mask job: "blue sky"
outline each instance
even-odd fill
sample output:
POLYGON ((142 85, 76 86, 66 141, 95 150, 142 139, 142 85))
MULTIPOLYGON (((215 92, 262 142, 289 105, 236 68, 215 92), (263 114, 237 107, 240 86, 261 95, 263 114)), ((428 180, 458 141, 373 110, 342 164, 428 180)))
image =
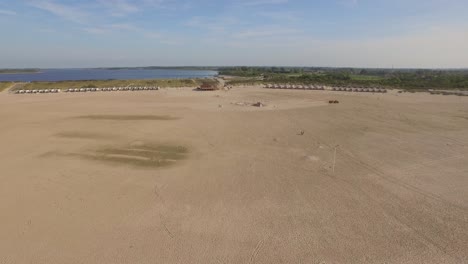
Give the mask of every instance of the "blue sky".
POLYGON ((2 37, 0 48, 0 68, 33 67, 82 67, 159 65, 164 66, 193 65, 273 65, 296 66, 407 67, 424 67, 437 68, 468 67, 468 0, 332 0, 326 1, 308 0, 201 0, 197 1, 175 0, 0 0, 0 33, 2 37))

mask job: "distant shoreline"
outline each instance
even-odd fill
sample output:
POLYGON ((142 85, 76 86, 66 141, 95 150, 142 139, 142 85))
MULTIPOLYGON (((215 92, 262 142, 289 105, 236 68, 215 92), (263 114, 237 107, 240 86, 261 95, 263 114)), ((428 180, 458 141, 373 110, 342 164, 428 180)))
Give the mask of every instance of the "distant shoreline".
POLYGON ((107 70, 175 70, 196 71, 218 71, 218 67, 210 67, 198 66, 200 67, 194 66, 190 66, 170 67, 150 66, 148 67, 110 67, 92 68, 90 69, 107 70))
POLYGON ((173 69, 174 70, 151 69, 113 70, 97 69, 16 69, 0 69, 0 81, 19 81, 23 82, 42 81, 67 81, 90 80, 110 80, 114 79, 121 80, 127 80, 132 79, 136 80, 147 79, 166 79, 171 78, 176 79, 213 77, 217 75, 218 71, 198 70, 187 70, 173 69))
POLYGON ((30 69, 26 70, 17 69, 13 69, 11 70, 0 70, 0 74, 4 75, 13 74, 35 74, 42 73, 42 71, 38 70, 34 70, 30 69))

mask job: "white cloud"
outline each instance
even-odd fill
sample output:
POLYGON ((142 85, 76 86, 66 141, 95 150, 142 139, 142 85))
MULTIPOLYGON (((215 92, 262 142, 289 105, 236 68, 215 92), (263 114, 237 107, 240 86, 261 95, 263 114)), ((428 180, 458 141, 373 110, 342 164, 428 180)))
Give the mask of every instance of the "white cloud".
POLYGON ((252 0, 254 1, 250 1, 242 3, 243 6, 256 6, 265 5, 280 4, 284 4, 288 2, 288 0, 252 0))
POLYGON ((461 27, 459 28, 434 28, 426 31, 400 36, 388 38, 371 39, 359 41, 354 40, 340 43, 336 43, 332 46, 337 53, 341 55, 348 65, 355 66, 362 64, 370 65, 376 67, 389 67, 393 65, 397 67, 468 67, 468 52, 465 50, 468 45, 468 35, 466 34, 468 27, 461 27))
POLYGON ((103 35, 119 33, 124 31, 137 33, 140 37, 144 37, 148 40, 163 44, 172 45, 179 45, 185 42, 183 38, 179 36, 164 34, 160 32, 155 31, 137 27, 137 26, 130 24, 122 23, 124 24, 111 24, 99 26, 91 27, 86 27, 81 30, 91 34, 98 35, 103 35))
POLYGON ((195 16, 185 23, 186 26, 197 28, 208 31, 211 33, 222 33, 226 32, 229 27, 240 24, 240 21, 236 18, 227 16, 223 17, 211 17, 195 16))
POLYGON ((259 38, 270 37, 281 38, 285 36, 286 35, 296 34, 302 32, 299 30, 294 28, 272 27, 265 27, 263 28, 259 28, 249 29, 242 31, 236 33, 231 36, 234 38, 240 39, 253 38, 259 38))
POLYGON ((41 28, 37 29, 38 32, 47 33, 55 33, 56 31, 55 29, 49 28, 41 28))
POLYGON ((18 14, 14 11, 8 10, 4 10, 0 9, 0 15, 15 15, 18 14))
POLYGON ((101 27, 85 27, 87 28, 83 28, 83 32, 84 31, 88 33, 99 35, 102 34, 109 33, 108 29, 101 27))
POLYGON ((51 1, 47 0, 38 1, 30 2, 31 5, 37 8, 51 13, 66 20, 72 21, 78 23, 85 23, 89 15, 89 14, 78 8, 68 5, 61 4, 51 1))
POLYGON ((188 43, 189 41, 182 36, 179 36, 171 34, 164 34, 160 32, 152 31, 145 31, 144 30, 143 35, 150 40, 156 41, 158 43, 166 45, 175 46, 183 45, 184 43, 188 43))
POLYGON ((120 17, 126 16, 140 12, 150 9, 156 9, 163 8, 163 6, 166 2, 166 0, 97 0, 97 4, 101 7, 105 9, 104 12, 113 16, 120 17))
POLYGON ((110 24, 104 25, 87 27, 83 28, 84 31, 89 33, 96 34, 105 34, 114 33, 118 31, 132 31, 136 32, 141 31, 143 30, 131 24, 123 23, 121 24, 117 23, 113 23, 115 24, 110 24))
POLYGON ((104 7, 109 9, 111 14, 115 16, 122 16, 138 12, 141 10, 139 5, 133 2, 131 2, 124 0, 98 0, 98 3, 104 7))
POLYGON ((255 14, 272 20, 276 20, 284 22, 294 22, 302 18, 297 14, 297 13, 289 11, 276 12, 268 11, 262 11, 255 14))
MULTIPOLYGON (((163 0, 142 0, 143 4, 147 6, 158 7, 160 7, 167 1, 163 0)), ((185 5, 188 3, 183 4, 185 5)), ((189 2, 188 4, 190 4, 189 2)))
POLYGON ((355 7, 359 4, 358 0, 340 0, 340 3, 345 6, 350 7, 355 7))
POLYGON ((241 31, 231 38, 216 38, 202 43, 212 49, 225 50, 229 48, 229 52, 220 52, 214 64, 225 65, 280 65, 303 66, 358 67, 376 67, 429 68, 468 68, 468 53, 465 49, 468 45, 468 26, 461 26, 457 27, 446 25, 436 28, 429 28, 424 31, 415 31, 397 36, 387 37, 375 37, 355 39, 348 38, 336 39, 329 39, 311 36, 292 28, 259 28, 241 31))
POLYGON ((77 1, 73 3, 55 0, 38 0, 34 1, 30 0, 29 5, 48 12, 69 21, 82 24, 88 24, 93 21, 100 20, 100 21, 112 19, 112 17, 122 17, 141 12, 150 8, 160 8, 165 1, 166 0, 137 0, 133 1, 127 0, 97 0, 93 3, 81 2, 77 1))

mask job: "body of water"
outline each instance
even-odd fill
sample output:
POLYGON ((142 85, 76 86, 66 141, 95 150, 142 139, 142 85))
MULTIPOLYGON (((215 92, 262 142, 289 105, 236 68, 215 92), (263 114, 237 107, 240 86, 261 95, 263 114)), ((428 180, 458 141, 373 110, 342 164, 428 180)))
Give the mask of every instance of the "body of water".
POLYGON ((215 71, 199 70, 158 69, 124 69, 120 70, 100 69, 44 69, 37 73, 4 74, 0 74, 0 81, 30 82, 35 81, 63 81, 86 80, 102 80, 115 79, 119 80, 140 79, 174 79, 197 78, 213 77, 219 73, 215 71))

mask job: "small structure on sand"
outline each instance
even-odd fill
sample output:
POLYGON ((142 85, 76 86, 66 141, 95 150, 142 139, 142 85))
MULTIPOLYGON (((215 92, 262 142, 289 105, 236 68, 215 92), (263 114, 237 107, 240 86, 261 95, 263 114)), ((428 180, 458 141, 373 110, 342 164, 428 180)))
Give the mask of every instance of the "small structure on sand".
POLYGON ((216 84, 208 83, 204 83, 200 85, 201 86, 197 88, 197 90, 202 91, 212 91, 219 90, 218 86, 216 84))
POLYGON ((261 102, 256 102, 258 103, 254 103, 253 106, 256 107, 264 107, 265 105, 261 102))

